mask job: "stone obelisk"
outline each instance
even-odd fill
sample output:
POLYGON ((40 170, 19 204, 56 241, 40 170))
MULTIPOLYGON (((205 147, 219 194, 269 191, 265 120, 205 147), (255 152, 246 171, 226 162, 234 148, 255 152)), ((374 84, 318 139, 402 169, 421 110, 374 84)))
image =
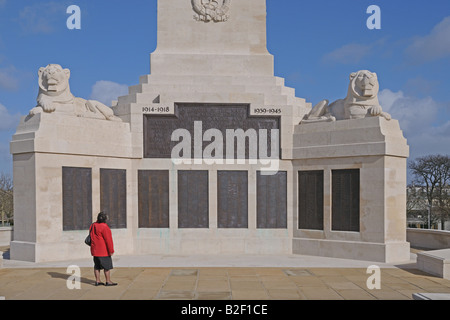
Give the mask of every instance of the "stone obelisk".
POLYGON ((170 74, 181 75, 185 74, 222 75, 249 75, 273 76, 273 56, 267 51, 266 40, 266 0, 260 0, 228 0, 211 1, 188 0, 184 1, 158 1, 158 18, 157 49, 151 56, 151 74, 170 74))

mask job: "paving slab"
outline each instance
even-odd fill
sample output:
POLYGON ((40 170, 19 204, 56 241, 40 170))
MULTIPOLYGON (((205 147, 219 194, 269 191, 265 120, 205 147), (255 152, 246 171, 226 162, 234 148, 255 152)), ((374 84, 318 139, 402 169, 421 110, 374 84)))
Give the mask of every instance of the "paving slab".
POLYGON ((364 290, 360 289, 338 289, 337 292, 343 299, 348 300, 376 300, 376 297, 375 297, 368 292, 364 290))

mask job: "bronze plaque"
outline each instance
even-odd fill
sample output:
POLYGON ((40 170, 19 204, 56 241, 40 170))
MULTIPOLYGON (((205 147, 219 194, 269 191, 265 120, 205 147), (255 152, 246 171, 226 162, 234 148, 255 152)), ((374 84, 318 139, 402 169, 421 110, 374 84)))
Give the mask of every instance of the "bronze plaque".
POLYGON ((116 169, 100 169, 100 203, 101 211, 105 212, 108 216, 108 225, 112 228, 126 228, 127 226, 126 216, 127 212, 126 207, 127 207, 126 184, 126 170, 116 169))
POLYGON ((218 171, 218 179, 217 183, 218 187, 218 228, 248 228, 248 171, 218 171))
POLYGON ((347 231, 360 232, 360 173, 359 169, 349 170, 332 170, 332 230, 337 231, 347 231))
POLYGON ((298 174, 298 229, 323 230, 324 228, 323 216, 324 208, 324 175, 323 171, 300 171, 298 174))
MULTIPOLYGON (((214 139, 203 141, 203 136, 204 132, 210 129, 216 129, 222 134, 223 140, 223 159, 226 159, 226 143, 227 129, 235 130, 242 129, 245 133, 249 129, 254 129, 258 135, 258 143, 254 146, 257 156, 255 157, 249 150, 249 138, 246 139, 245 152, 245 159, 255 159, 259 158, 259 139, 266 139, 267 149, 262 158, 271 157, 272 143, 271 129, 280 129, 280 117, 275 116, 269 117, 254 117, 249 116, 249 105, 245 104, 197 104, 185 103, 175 105, 175 115, 171 116, 165 115, 144 115, 144 158, 165 158, 170 159, 172 156, 172 149, 181 142, 172 140, 172 133, 178 129, 185 129, 190 133, 191 141, 191 147, 190 158, 194 158, 195 152, 194 146, 197 142, 203 154, 203 150, 212 143, 214 139), (200 134, 194 130, 196 122, 201 122, 201 130, 200 134), (259 134, 261 129, 267 129, 267 136, 259 134)), ((234 159, 243 158, 238 156, 237 151, 237 143, 235 140, 234 159)), ((280 145, 278 136, 278 144, 277 148, 278 154, 278 158, 280 158, 280 145)))
POLYGON ((169 171, 165 170, 138 170, 138 202, 139 228, 169 228, 169 171))
POLYGON ((63 231, 76 230, 88 230, 92 222, 92 172, 90 168, 63 167, 62 172, 63 209, 63 231))
POLYGON ((281 171, 274 175, 262 175, 259 170, 257 173, 257 228, 264 229, 282 229, 287 228, 287 172, 283 172, 281 171))
POLYGON ((209 228, 209 212, 208 171, 178 171, 178 228, 209 228))

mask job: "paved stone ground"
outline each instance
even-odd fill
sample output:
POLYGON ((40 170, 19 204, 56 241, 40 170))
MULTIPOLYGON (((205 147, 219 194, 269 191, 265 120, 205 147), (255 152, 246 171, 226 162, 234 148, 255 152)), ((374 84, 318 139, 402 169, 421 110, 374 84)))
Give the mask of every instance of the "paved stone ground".
MULTIPOLYGON (((0 300, 168 300, 251 300, 255 301, 264 300, 412 300, 413 293, 441 293, 450 294, 450 281, 427 274, 415 268, 415 254, 417 250, 411 249, 412 259, 408 263, 400 265, 379 264, 381 269, 381 289, 368 290, 366 282, 371 274, 367 274, 367 267, 372 263, 358 261, 302 256, 256 256, 220 257, 198 256, 186 257, 126 256, 113 258, 115 267, 112 271, 112 280, 120 284, 114 287, 94 286, 94 279, 92 259, 67 262, 37 264, 6 260, 0 271, 0 300), (67 280, 70 276, 66 267, 72 264, 80 266, 81 276, 81 289, 67 289, 67 280)), ((9 248, 3 246, 3 251, 7 253, 9 248)))
POLYGON ((120 284, 115 287, 95 287, 92 268, 82 267, 81 272, 81 289, 68 290, 66 283, 69 276, 66 268, 8 268, 0 269, 0 295, 7 300, 93 300, 97 299, 108 300, 275 300, 412 300, 412 293, 450 293, 450 281, 432 276, 415 269, 381 268, 381 289, 368 290, 366 283, 369 276, 366 269, 356 268, 216 268, 116 268, 112 270, 112 280, 120 284))

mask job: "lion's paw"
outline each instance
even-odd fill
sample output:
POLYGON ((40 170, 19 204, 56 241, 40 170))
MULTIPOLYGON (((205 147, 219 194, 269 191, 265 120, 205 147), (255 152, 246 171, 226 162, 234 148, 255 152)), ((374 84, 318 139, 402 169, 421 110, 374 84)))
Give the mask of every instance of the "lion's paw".
POLYGON ((389 114, 385 112, 382 112, 381 115, 383 117, 387 120, 390 121, 392 118, 393 117, 389 114))
POLYGON ((44 110, 42 108, 38 106, 39 107, 36 107, 30 110, 29 115, 32 116, 36 114, 40 113, 44 110))
POLYGON ((370 108, 370 114, 373 116, 379 116, 381 115, 383 111, 382 112, 382 107, 379 105, 377 105, 370 108))

